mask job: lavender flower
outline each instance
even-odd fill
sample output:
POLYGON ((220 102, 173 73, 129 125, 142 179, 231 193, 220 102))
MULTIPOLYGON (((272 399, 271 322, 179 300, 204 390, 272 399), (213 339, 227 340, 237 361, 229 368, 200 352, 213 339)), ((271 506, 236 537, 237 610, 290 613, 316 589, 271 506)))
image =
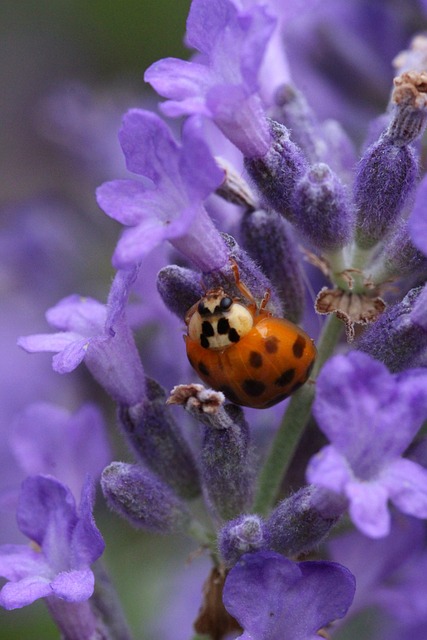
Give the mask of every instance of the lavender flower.
POLYGON ((93 486, 88 480, 83 488, 79 510, 77 511, 74 499, 68 488, 57 480, 49 476, 33 476, 24 481, 17 512, 17 519, 20 530, 38 546, 39 551, 23 545, 4 545, 0 547, 0 574, 9 580, 0 592, 0 605, 8 609, 23 607, 39 598, 54 597, 70 602, 81 602, 91 597, 94 587, 94 578, 90 565, 103 553, 104 543, 92 517, 94 495, 93 486))
POLYGON ((108 215, 129 227, 122 235, 113 257, 113 262, 117 267, 128 268, 136 263, 162 241, 168 240, 204 272, 222 267, 227 260, 227 253, 223 242, 202 204, 203 200, 220 185, 225 175, 216 165, 198 131, 197 120, 189 120, 184 127, 181 147, 175 141, 165 123, 157 116, 147 111, 133 109, 125 116, 120 134, 120 140, 129 170, 145 178, 145 182, 134 180, 118 180, 106 183, 97 189, 98 204, 108 215))
POLYGON ((351 352, 346 356, 336 356, 326 364, 317 382, 317 395, 314 406, 314 413, 320 427, 332 443, 320 451, 310 462, 307 471, 307 477, 310 482, 345 496, 349 503, 349 513, 354 523, 364 534, 375 538, 387 535, 390 529, 390 516, 386 503, 390 499, 401 512, 427 519, 427 471, 402 455, 427 417, 427 371, 420 369, 409 370, 392 376, 382 364, 363 353, 351 352))
POLYGON ((270 136, 260 97, 257 93, 258 85, 258 74, 266 46, 275 25, 275 20, 265 5, 254 3, 242 10, 234 0, 219 0, 213 3, 208 0, 193 0, 187 23, 187 44, 203 54, 198 61, 186 62, 170 58, 155 63, 145 72, 145 80, 151 83, 158 93, 171 100, 161 106, 166 114, 173 117, 198 113, 212 118, 222 132, 248 157, 261 157, 268 151, 270 136))
POLYGON ((52 351, 57 353, 53 359, 53 369, 59 373, 67 373, 73 370, 84 360, 93 377, 120 403, 131 405, 135 404, 143 398, 145 390, 145 382, 143 369, 126 316, 125 306, 131 285, 136 277, 137 269, 126 272, 118 272, 112 286, 107 305, 103 305, 94 299, 72 295, 62 300, 46 314, 48 322, 62 331, 52 334, 42 334, 19 338, 18 344, 29 352, 52 351))
POLYGON ((309 562, 293 563, 279 554, 272 552, 258 552, 244 555, 230 572, 226 580, 223 597, 226 609, 235 617, 244 629, 242 639, 256 638, 260 640, 281 640, 286 637, 302 640, 315 640, 317 631, 332 621, 343 617, 350 606, 355 592, 355 581, 351 573, 344 567, 336 563, 322 562, 309 562))

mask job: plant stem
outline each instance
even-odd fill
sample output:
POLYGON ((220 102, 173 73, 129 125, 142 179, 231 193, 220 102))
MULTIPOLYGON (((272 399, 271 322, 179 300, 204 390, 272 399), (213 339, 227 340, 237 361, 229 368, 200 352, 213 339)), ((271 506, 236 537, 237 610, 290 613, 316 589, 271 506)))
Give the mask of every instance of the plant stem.
POLYGON ((322 366, 333 353, 335 347, 342 333, 343 323, 333 314, 327 318, 318 342, 318 355, 309 381, 293 395, 271 447, 270 452, 264 464, 259 477, 258 488, 252 511, 265 515, 273 506, 280 489, 282 480, 288 469, 298 444, 311 414, 311 410, 315 395, 315 387, 314 382, 322 366))

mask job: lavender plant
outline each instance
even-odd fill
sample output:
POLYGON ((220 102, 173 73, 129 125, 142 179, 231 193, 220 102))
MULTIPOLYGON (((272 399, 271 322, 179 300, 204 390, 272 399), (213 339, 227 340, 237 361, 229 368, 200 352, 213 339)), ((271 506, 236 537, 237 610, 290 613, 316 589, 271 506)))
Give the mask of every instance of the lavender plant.
MULTIPOLYGON (((132 636, 113 586, 101 562, 105 542, 92 514, 95 482, 111 511, 111 526, 118 516, 138 530, 187 538, 208 564, 196 609, 186 601, 182 629, 167 616, 168 603, 162 603, 162 621, 151 620, 151 638, 201 640, 267 640, 363 637, 355 622, 369 621, 366 638, 426 638, 427 400, 427 215, 423 136, 427 121, 427 36, 419 33, 394 60, 394 76, 380 115, 366 124, 363 145, 345 130, 356 122, 354 105, 347 120, 323 119, 324 106, 334 99, 333 115, 340 115, 347 100, 345 81, 340 92, 324 89, 325 76, 305 59, 325 25, 333 26, 335 39, 324 40, 343 54, 345 36, 355 23, 353 55, 346 49, 349 70, 358 69, 358 55, 369 64, 364 30, 374 9, 363 2, 307 2, 301 14, 299 4, 282 0, 192 0, 187 23, 186 44, 195 52, 189 61, 167 58, 147 68, 145 79, 165 100, 159 108, 167 118, 182 118, 182 128, 151 111, 135 107, 126 113, 118 136, 130 176, 103 183, 96 191, 100 209, 124 226, 112 258, 116 273, 105 303, 81 293, 68 296, 47 311, 46 319, 56 332, 21 336, 18 345, 28 352, 53 352, 53 371, 68 375, 83 362, 94 380, 114 405, 118 430, 130 451, 117 461, 106 445, 102 415, 94 402, 71 414, 46 402, 28 406, 16 417, 11 445, 26 478, 13 497, 19 529, 32 546, 16 542, 0 545, 0 573, 7 581, 0 592, 0 605, 9 610, 23 607, 42 597, 64 640, 129 640, 132 636), (271 315, 302 323, 315 339, 318 354, 307 382, 294 388, 291 397, 267 409, 241 408, 238 396, 201 386, 186 358, 182 335, 186 314, 210 290, 221 287, 230 298, 243 297, 241 284, 271 315), (299 61, 292 43, 305 28, 310 37, 299 61), (326 100, 318 106, 304 86, 313 79, 326 100)), ((399 23, 392 3, 382 2, 375 8, 387 25, 399 23)), ((379 64, 368 69, 362 89, 372 89, 379 64)), ((253 350, 252 367, 270 366, 253 350)), ((364 117, 372 106, 370 91, 365 91, 364 117)), ((384 40, 385 54, 396 55, 384 40)), ((250 375, 242 358, 242 377, 250 375)))

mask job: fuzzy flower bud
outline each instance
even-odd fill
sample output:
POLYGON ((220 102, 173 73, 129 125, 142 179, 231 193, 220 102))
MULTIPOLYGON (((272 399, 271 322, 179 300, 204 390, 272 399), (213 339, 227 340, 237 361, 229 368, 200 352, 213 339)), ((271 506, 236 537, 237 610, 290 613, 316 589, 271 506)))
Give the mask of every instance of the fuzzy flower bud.
POLYGON ((294 142, 298 144, 305 153, 309 162, 316 162, 324 155, 325 147, 325 143, 318 134, 319 127, 314 114, 309 106, 305 97, 297 88, 289 84, 284 84, 277 89, 275 99, 278 109, 278 114, 281 122, 291 130, 294 142))
POLYGON ((354 188, 354 195, 357 208, 357 231, 356 236, 358 244, 363 248, 368 249, 376 245, 393 225, 407 202, 414 189, 418 171, 418 167, 415 152, 410 146, 398 146, 392 142, 388 136, 382 136, 379 141, 369 148, 359 163, 354 188))
POLYGON ((257 210, 246 214, 242 219, 241 228, 242 244, 244 248, 269 277, 275 292, 279 295, 282 302, 286 318, 294 322, 300 322, 304 306, 304 291, 303 276, 295 240, 293 236, 291 227, 283 217, 273 211, 257 210))
POLYGON ((164 303, 171 312, 176 314, 179 318, 183 319, 188 310, 203 294, 203 289, 201 283, 201 276, 194 270, 174 265, 163 267, 159 272, 157 278, 157 288, 164 303))
POLYGON ((419 313, 421 309, 424 320, 427 300, 426 290, 419 287, 410 291, 403 300, 388 308, 362 335, 357 344, 358 349, 383 362, 392 373, 396 373, 411 367, 423 366, 423 362, 419 360, 424 357, 424 367, 427 361, 427 323, 422 324, 419 320, 419 313))
POLYGON ((427 121, 427 72, 409 71, 403 73, 394 79, 394 90, 392 96, 392 103, 394 106, 394 111, 392 119, 384 135, 397 146, 404 146, 416 140, 424 131, 427 121))
POLYGON ((292 209, 295 213, 295 225, 313 245, 323 251, 332 251, 343 247, 350 241, 353 227, 353 213, 344 187, 338 178, 325 163, 319 163, 312 166, 299 181, 294 192, 292 209))
POLYGON ((224 405, 224 394, 206 389, 197 383, 190 385, 180 385, 173 390, 169 402, 183 405, 188 412, 204 425, 203 439, 200 454, 200 469, 206 501, 217 520, 228 520, 245 511, 250 505, 253 492, 253 477, 249 441, 249 428, 240 407, 230 404, 224 405))
POLYGON ((283 125, 271 120, 270 126, 273 143, 265 155, 261 157, 245 158, 245 167, 250 177, 257 188, 266 207, 272 208, 293 222, 294 218, 292 207, 292 196, 296 183, 302 176, 306 170, 307 164, 302 151, 290 138, 288 129, 283 125))
POLYGON ((112 462, 103 472, 101 479, 101 485, 104 496, 110 508, 128 520, 134 527, 158 533, 173 533, 185 530, 191 522, 191 517, 184 503, 161 481, 154 474, 138 465, 134 465, 118 462, 112 462))
POLYGON ((370 279, 375 285, 396 278, 402 278, 416 274, 420 277, 427 275, 427 256, 415 247, 409 235, 406 221, 397 225, 392 236, 388 240, 382 253, 370 269, 370 279))
POLYGON ((269 537, 270 548, 287 556, 295 555, 308 552, 320 544, 345 510, 346 506, 346 501, 332 493, 312 486, 308 486, 301 489, 296 493, 281 502, 272 513, 266 524, 269 537))
POLYGON ((233 566, 245 552, 258 551, 267 548, 266 530, 263 520, 255 514, 241 516, 227 523, 222 529, 219 534, 219 548, 222 558, 227 566, 233 566))
POLYGON ((179 494, 186 499, 193 498, 200 493, 198 473, 190 448, 181 433, 179 426, 175 422, 166 403, 166 392, 155 380, 147 379, 147 396, 142 403, 129 407, 121 406, 119 410, 119 421, 136 453, 143 463, 153 471, 179 494))

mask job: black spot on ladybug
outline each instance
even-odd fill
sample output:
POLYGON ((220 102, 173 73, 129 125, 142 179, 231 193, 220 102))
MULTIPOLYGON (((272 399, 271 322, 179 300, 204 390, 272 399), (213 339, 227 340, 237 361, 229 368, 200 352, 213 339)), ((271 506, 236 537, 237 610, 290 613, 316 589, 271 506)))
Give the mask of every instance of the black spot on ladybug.
POLYGON ((278 350, 279 339, 275 336, 269 336, 265 341, 265 350, 269 353, 271 354, 277 352, 278 350))
POLYGON ((209 348, 209 341, 207 337, 205 335, 201 334, 200 335, 200 343, 203 348, 209 348))
POLYGON ((218 390, 220 391, 232 402, 239 404, 239 399, 231 387, 227 385, 222 385, 218 390))
POLYGON ((262 356, 259 352, 255 351, 251 351, 249 357, 249 364, 254 368, 259 368, 263 365, 263 360, 262 356))
POLYGON ((243 389, 247 395, 255 397, 260 396, 266 389, 266 385, 262 382, 257 380, 251 379, 246 379, 242 384, 243 389))
POLYGON ((209 369, 206 366, 201 360, 198 364, 198 369, 201 374, 206 376, 209 377, 210 375, 209 369))
POLYGON ((203 321, 202 326, 202 335, 206 337, 210 337, 214 336, 214 330, 212 325, 211 322, 207 321, 203 321))
POLYGON ((306 345, 306 341, 304 337, 300 335, 299 335, 292 347, 293 353, 296 358, 301 358, 303 354, 306 345))
POLYGON ((235 328, 231 328, 228 333, 228 338, 230 341, 235 343, 239 341, 240 340, 240 336, 236 330, 235 328))
POLYGON ((206 315, 210 313, 208 308, 206 308, 204 302, 202 301, 200 301, 198 305, 198 311, 200 315, 206 315))
POLYGON ((292 381, 295 375, 295 368, 291 368, 286 370, 275 380, 275 385, 282 387, 289 385, 292 381))
POLYGON ((217 324, 217 328, 218 334, 223 335, 227 334, 230 328, 228 319, 224 318, 220 318, 217 324))

